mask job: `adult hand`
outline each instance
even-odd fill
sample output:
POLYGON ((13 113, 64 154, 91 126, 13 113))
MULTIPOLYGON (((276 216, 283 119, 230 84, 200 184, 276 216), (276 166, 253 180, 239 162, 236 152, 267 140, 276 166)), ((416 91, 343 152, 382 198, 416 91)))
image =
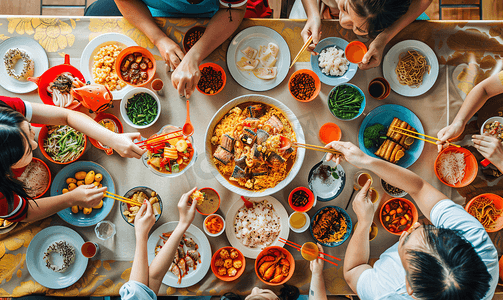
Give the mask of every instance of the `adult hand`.
POLYGON ((307 40, 308 40, 311 35, 313 38, 312 42, 306 49, 307 51, 311 52, 312 55, 318 55, 318 53, 314 52, 314 49, 320 40, 321 34, 320 27, 321 29, 321 21, 319 17, 315 17, 311 18, 308 18, 308 19, 302 31, 301 32, 301 36, 305 44, 307 40))
POLYGON ((180 225, 185 227, 185 229, 189 227, 189 226, 192 222, 195 216, 196 208, 197 201, 192 201, 192 202, 189 206, 189 200, 190 196, 197 188, 198 187, 194 187, 193 189, 186 193, 182 195, 182 196, 179 201, 178 205, 179 217, 179 223, 180 225))
POLYGON ((97 188, 95 185, 91 184, 89 185, 82 185, 70 192, 75 203, 71 205, 73 206, 77 205, 82 207, 91 208, 97 206, 100 202, 104 195, 103 193, 107 190, 107 187, 97 188))
POLYGON ((482 135, 475 135, 471 137, 474 143, 474 146, 478 151, 501 171, 503 168, 503 148, 502 144, 496 137, 490 136, 487 134, 482 135))
MULTIPOLYGON (((324 265, 324 260, 320 259, 320 257, 324 258, 324 256, 323 254, 319 254, 319 257, 314 260, 310 261, 310 269, 313 275, 315 275, 322 274, 324 265)), ((319 251, 319 252, 323 252, 323 250, 322 246, 318 243, 317 244, 319 251)))
POLYGON ((169 38, 170 37, 165 36, 157 41, 155 44, 164 60, 168 66, 171 70, 175 70, 179 65, 185 56, 179 45, 169 38))
POLYGON ((364 56, 362 60, 358 65, 360 69, 365 70, 373 68, 379 66, 381 62, 383 54, 384 49, 386 45, 386 43, 379 38, 379 36, 378 35, 370 44, 367 52, 364 56))
POLYGON ((464 129, 464 124, 460 121, 456 121, 451 124, 447 126, 440 130, 437 134, 439 141, 435 142, 437 143, 437 147, 439 152, 445 147, 443 146, 448 146, 447 141, 456 138, 461 135, 464 129))
POLYGON ((156 220, 156 218, 153 212, 152 206, 149 200, 144 200, 143 204, 135 217, 134 223, 135 227, 135 234, 138 240, 139 237, 148 238, 148 234, 150 230, 154 224, 156 220))
POLYGON ((327 153, 326 161, 332 160, 338 164, 340 164, 341 159, 344 158, 348 162, 358 168, 362 168, 366 164, 367 164, 370 157, 361 151, 358 147, 353 144, 349 142, 343 142, 333 141, 325 146, 325 148, 331 148, 336 150, 342 153, 343 157, 339 155, 335 155, 327 153))
POLYGON ((141 148, 132 141, 135 140, 140 140, 142 134, 138 133, 129 133, 117 134, 112 147, 121 157, 134 158, 138 159, 147 151, 141 148))
POLYGON ((171 79, 173 86, 178 92, 180 96, 184 96, 189 99, 196 88, 198 82, 201 76, 197 62, 186 57, 175 70, 172 75, 171 79))
POLYGON ((368 196, 368 192, 371 184, 371 180, 369 179, 356 196, 352 204, 353 209, 358 219, 359 226, 365 226, 365 228, 370 228, 377 206, 373 204, 371 200, 368 196))

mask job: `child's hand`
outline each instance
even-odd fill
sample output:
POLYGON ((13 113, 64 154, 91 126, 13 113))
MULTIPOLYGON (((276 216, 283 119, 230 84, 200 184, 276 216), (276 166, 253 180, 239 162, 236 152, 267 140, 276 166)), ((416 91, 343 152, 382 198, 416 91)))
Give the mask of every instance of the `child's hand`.
MULTIPOLYGON (((322 274, 324 265, 324 260, 323 260, 319 258, 316 259, 311 261, 310 264, 310 268, 312 272, 313 276, 314 275, 322 274)), ((323 250, 322 246, 318 243, 317 244, 319 251, 319 252, 323 252, 323 250)), ((324 255, 323 254, 319 254, 319 257, 324 257, 324 255)))
POLYGON ((145 200, 143 204, 137 214, 134 221, 135 229, 135 234, 138 240, 139 237, 148 238, 148 234, 150 230, 154 224, 156 220, 150 201, 145 200))
POLYGON ((135 158, 139 159, 147 150, 141 148, 132 141, 135 140, 140 140, 142 134, 138 133, 130 133, 116 134, 116 138, 113 141, 111 146, 120 156, 130 158, 135 158))
POLYGON ((185 229, 189 227, 193 220, 195 216, 196 208, 197 201, 192 201, 192 203, 189 207, 189 200, 190 196, 197 188, 198 187, 194 187, 193 189, 186 193, 182 195, 182 196, 179 201, 178 205, 179 217, 179 223, 180 225, 185 227, 185 229))
POLYGON ((464 129, 462 122, 458 121, 454 121, 453 123, 448 126, 447 126, 440 130, 437 134, 439 141, 437 141, 437 147, 439 152, 445 147, 443 146, 448 146, 447 142, 448 140, 453 139, 461 135, 464 129))
POLYGON ((94 207, 98 205, 102 199, 104 195, 103 193, 106 191, 107 187, 98 188, 92 184, 88 185, 82 185, 78 187, 69 193, 71 193, 74 200, 74 204, 72 206, 76 205, 88 208, 94 207))
POLYGON ((309 38, 311 36, 313 37, 312 42, 306 49, 307 51, 311 52, 312 55, 316 55, 319 53, 315 53, 314 50, 320 39, 321 35, 321 30, 320 32, 321 25, 321 21, 319 16, 317 17, 308 18, 308 19, 302 31, 301 32, 301 36, 303 39, 304 44, 309 38))

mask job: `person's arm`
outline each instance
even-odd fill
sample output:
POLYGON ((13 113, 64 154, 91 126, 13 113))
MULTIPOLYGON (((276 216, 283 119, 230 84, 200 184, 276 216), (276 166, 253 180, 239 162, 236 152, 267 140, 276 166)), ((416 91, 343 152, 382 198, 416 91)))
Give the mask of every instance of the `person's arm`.
POLYGON ((318 2, 315 0, 302 0, 302 3, 307 15, 307 20, 305 25, 301 33, 302 38, 304 43, 308 40, 311 35, 313 38, 312 44, 311 44, 305 49, 315 55, 318 53, 314 53, 314 49, 318 43, 320 39, 321 35, 321 18, 319 10, 318 2))
POLYGON ((136 244, 135 253, 130 276, 129 280, 137 281, 146 285, 147 287, 149 284, 149 274, 148 259, 147 248, 148 234, 150 230, 155 222, 155 218, 150 201, 145 200, 137 214, 134 221, 135 229, 136 244))
POLYGON ((107 188, 105 187, 97 188, 93 185, 83 185, 78 187, 74 190, 61 195, 43 198, 35 200, 29 200, 27 216, 22 222, 32 222, 43 219, 69 207, 77 205, 88 208, 93 207, 98 205, 103 197, 103 193, 107 188))
MULTIPOLYGON (((322 259, 318 258, 310 262, 310 268, 312 272, 309 294, 309 300, 327 300, 324 278, 323 274, 324 262, 322 259)), ((323 247, 319 244, 317 244, 319 251, 323 253, 323 247)), ((319 256, 324 257, 324 254, 319 256)))
POLYGON ((499 94, 503 93, 503 72, 500 72, 489 77, 478 84, 470 91, 453 121, 450 125, 440 130, 436 136, 441 140, 436 143, 439 144, 439 151, 441 150, 443 145, 450 139, 455 138, 461 134, 470 118, 483 106, 488 99, 499 94))
POLYGON ((371 43, 367 52, 359 65, 360 68, 364 70, 379 66, 381 62, 384 48, 389 41, 404 28, 412 22, 425 11, 427 7, 431 4, 432 0, 412 0, 407 12, 396 21, 377 36, 371 43))
POLYGON ((159 290, 162 280, 172 264, 174 256, 183 235, 193 221, 195 214, 197 201, 193 201, 191 206, 188 205, 189 197, 197 188, 193 188, 192 190, 182 195, 182 196, 178 204, 179 217, 179 221, 175 229, 167 241, 155 257, 151 264, 149 271, 149 288, 153 290, 157 294, 159 290))
POLYGON ((32 113, 32 122, 41 124, 60 125, 68 125, 80 132, 99 141, 103 144, 112 148, 118 152, 120 156, 139 158, 147 150, 143 150, 133 143, 133 139, 140 139, 141 135, 138 133, 132 133, 118 134, 107 129, 99 124, 84 113, 49 105, 35 103, 31 103, 33 112, 32 113))
MULTIPOLYGON (((448 199, 446 196, 432 186, 427 182, 411 171, 381 159, 373 158, 365 154, 356 146, 349 142, 332 142, 325 147, 331 147, 336 150, 343 153, 345 160, 359 168, 366 168, 373 172, 383 180, 409 193, 416 203, 423 214, 429 219, 431 210, 438 202, 444 199, 448 199)), ((334 159, 338 164, 340 161, 340 157, 336 158, 333 155, 327 154, 327 160, 334 159)))
POLYGON ((190 98, 196 87, 201 75, 199 70, 199 66, 203 60, 225 41, 237 28, 244 17, 246 4, 239 7, 230 9, 221 7, 211 19, 203 35, 187 53, 180 64, 175 70, 172 75, 172 83, 174 88, 178 90, 179 95, 190 98), (231 19, 229 14, 231 14, 231 19))

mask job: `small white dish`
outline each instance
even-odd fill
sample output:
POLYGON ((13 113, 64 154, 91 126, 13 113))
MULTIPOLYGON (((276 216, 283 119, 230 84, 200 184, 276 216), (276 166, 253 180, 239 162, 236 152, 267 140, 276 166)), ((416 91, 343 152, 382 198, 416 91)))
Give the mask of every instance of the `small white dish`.
POLYGON ((156 93, 149 89, 141 87, 137 87, 132 89, 126 93, 120 103, 120 111, 122 118, 126 124, 134 128, 139 129, 144 129, 149 127, 156 123, 159 118, 161 111, 161 104, 159 99, 156 93), (146 125, 136 125, 131 121, 127 115, 126 106, 129 99, 135 95, 141 93, 146 93, 152 96, 156 100, 157 104, 157 110, 158 108, 157 114, 154 120, 150 123, 146 125))
POLYGON ((309 228, 310 224, 310 219, 309 215, 305 212, 292 212, 294 213, 290 214, 288 221, 289 221, 289 226, 292 231, 296 233, 302 233, 306 231, 309 228), (306 222, 303 227, 299 228, 300 229, 292 227, 290 221, 291 217, 296 213, 302 214, 305 216, 306 220, 306 222))
POLYGON ((226 223, 223 217, 217 214, 210 214, 205 218, 203 223, 203 227, 205 234, 211 237, 217 237, 219 236, 225 231, 226 223), (205 224, 206 224, 207 219, 208 219, 213 216, 218 216, 223 222, 223 226, 221 230, 217 233, 215 234, 209 232, 205 224))

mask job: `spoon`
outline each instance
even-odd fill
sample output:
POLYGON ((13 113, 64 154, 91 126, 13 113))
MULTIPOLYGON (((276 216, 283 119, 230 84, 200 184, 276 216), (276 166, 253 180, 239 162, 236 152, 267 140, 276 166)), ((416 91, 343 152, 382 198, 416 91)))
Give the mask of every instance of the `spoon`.
POLYGON ((246 207, 249 209, 253 208, 253 203, 245 198, 244 196, 241 196, 241 198, 244 202, 246 207))
POLYGON ((187 111, 186 122, 184 125, 182 129, 183 134, 188 137, 190 137, 194 132, 194 128, 190 120, 189 105, 189 100, 186 101, 187 107, 187 111))

